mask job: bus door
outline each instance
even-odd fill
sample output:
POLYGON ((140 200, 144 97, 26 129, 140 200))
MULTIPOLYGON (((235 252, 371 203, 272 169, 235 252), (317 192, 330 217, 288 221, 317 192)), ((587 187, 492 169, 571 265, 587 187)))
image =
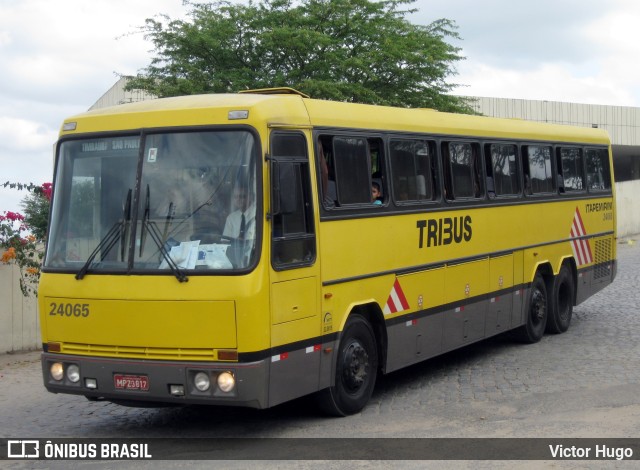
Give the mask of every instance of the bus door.
POLYGON ((319 265, 316 261, 317 246, 308 147, 308 140, 303 132, 274 130, 270 137, 270 173, 271 195, 269 214, 271 233, 270 307, 271 315, 271 359, 269 404, 273 405, 318 390, 321 353, 320 336, 320 274, 319 265))

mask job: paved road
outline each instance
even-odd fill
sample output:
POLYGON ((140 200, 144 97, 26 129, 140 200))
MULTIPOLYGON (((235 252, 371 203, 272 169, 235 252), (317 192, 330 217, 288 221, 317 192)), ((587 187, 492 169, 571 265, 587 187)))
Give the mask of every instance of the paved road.
POLYGON ((80 397, 49 394, 42 386, 38 352, 0 356, 0 437, 278 437, 635 437, 640 435, 640 245, 619 244, 619 270, 615 283, 575 309, 570 331, 561 335, 548 335, 535 345, 515 344, 504 338, 492 339, 383 377, 379 381, 370 404, 361 414, 341 419, 328 419, 318 414, 310 400, 302 399, 267 410, 203 407, 147 409, 127 408, 104 402, 89 402, 80 397))

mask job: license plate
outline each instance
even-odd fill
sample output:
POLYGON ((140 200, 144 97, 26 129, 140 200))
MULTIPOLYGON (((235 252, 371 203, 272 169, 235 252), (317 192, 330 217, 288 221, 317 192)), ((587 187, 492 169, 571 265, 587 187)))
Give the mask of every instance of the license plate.
POLYGON ((114 383, 115 389, 120 390, 143 391, 149 391, 149 380, 147 376, 138 375, 118 374, 114 374, 114 383))

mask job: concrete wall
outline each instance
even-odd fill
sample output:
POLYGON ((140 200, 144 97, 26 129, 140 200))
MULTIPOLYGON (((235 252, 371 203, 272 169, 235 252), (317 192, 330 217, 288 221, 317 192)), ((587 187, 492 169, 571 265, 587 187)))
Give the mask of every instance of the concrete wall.
POLYGON ((617 222, 618 238, 628 237, 633 235, 640 234, 640 179, 631 181, 616 183, 617 222))
POLYGON ((24 297, 20 289, 19 282, 20 276, 19 269, 14 265, 0 264, 0 354, 7 352, 36 349, 41 347, 40 330, 37 302, 35 296, 24 297))
POLYGON ((640 145, 640 108, 634 107, 612 106, 584 104, 563 102, 526 100, 488 97, 469 97, 473 100, 472 107, 478 112, 487 116, 503 118, 514 118, 540 122, 545 122, 586 127, 597 127, 607 130, 614 145, 640 145))
POLYGON ((97 109, 116 105, 147 100, 157 98, 154 96, 141 90, 125 91, 124 88, 127 82, 127 78, 120 78, 112 87, 89 108, 89 110, 97 109))

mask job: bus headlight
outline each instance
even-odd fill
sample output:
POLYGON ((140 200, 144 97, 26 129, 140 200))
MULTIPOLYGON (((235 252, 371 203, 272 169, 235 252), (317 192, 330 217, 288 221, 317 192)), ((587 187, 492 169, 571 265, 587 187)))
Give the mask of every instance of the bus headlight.
POLYGON ((80 370, 78 366, 74 364, 67 366, 67 370, 66 374, 69 381, 73 383, 77 383, 79 381, 80 377, 80 370))
POLYGON ((194 378, 194 384, 197 390, 203 392, 207 391, 210 387, 210 379, 208 374, 204 372, 198 372, 194 378))
POLYGON ((50 366, 50 374, 53 379, 57 381, 63 380, 62 379, 64 375, 64 371, 63 364, 58 362, 54 363, 50 366))
POLYGON ((220 390, 226 393, 230 392, 234 389, 235 385, 235 378, 231 372, 226 371, 219 374, 217 379, 217 383, 220 390))

